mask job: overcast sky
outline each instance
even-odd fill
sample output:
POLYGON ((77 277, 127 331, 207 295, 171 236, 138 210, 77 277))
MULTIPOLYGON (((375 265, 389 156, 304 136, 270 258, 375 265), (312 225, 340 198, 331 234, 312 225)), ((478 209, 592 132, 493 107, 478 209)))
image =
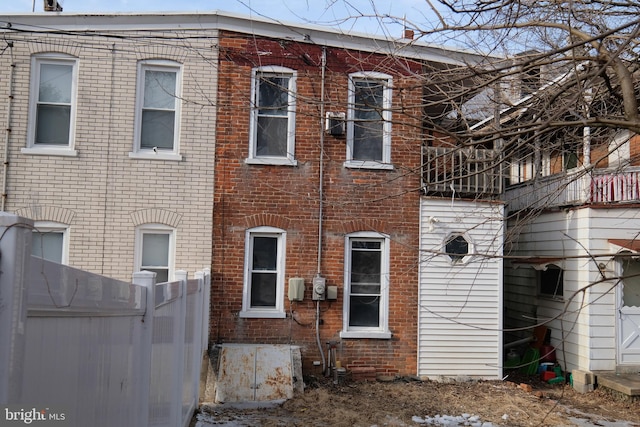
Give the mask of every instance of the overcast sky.
MULTIPOLYGON (((108 12, 188 12, 192 11, 209 12, 217 10, 280 20, 303 23, 307 22, 361 32, 399 37, 402 31, 402 26, 395 18, 406 18, 410 21, 422 24, 428 21, 427 14, 427 2, 423 0, 253 0, 57 0, 63 6, 63 13, 108 12), (344 22, 344 19, 358 15, 388 17, 382 19, 361 19, 344 22)), ((43 11, 43 0, 1 0, 0 13, 27 13, 43 11)))

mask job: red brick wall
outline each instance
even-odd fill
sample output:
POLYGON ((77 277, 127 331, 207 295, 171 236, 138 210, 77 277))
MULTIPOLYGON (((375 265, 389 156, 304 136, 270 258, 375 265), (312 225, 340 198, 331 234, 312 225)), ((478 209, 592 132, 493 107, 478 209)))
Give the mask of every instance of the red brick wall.
MULTIPOLYGON (((320 140, 321 47, 308 44, 249 38, 227 32, 220 38, 219 93, 215 172, 213 272, 211 343, 291 343, 302 347, 304 370, 313 370, 311 362, 320 359, 315 332, 316 303, 311 300, 311 281, 317 270, 318 217, 320 140), (249 142, 249 122, 252 68, 261 65, 278 65, 297 70, 296 147, 297 167, 245 164, 249 142), (285 282, 292 277, 304 277, 307 288, 304 301, 290 303, 285 295, 286 319, 263 319, 241 318, 245 240, 246 229, 261 225, 278 227, 287 231, 285 282)), ((338 286, 338 300, 320 302, 321 319, 320 334, 324 352, 328 340, 340 340, 337 353, 343 366, 374 366, 378 373, 410 375, 416 373, 418 222, 419 216, 421 87, 409 74, 420 71, 420 64, 401 62, 383 55, 364 54, 329 48, 327 52, 326 99, 330 104, 325 110, 346 112, 348 73, 361 70, 385 72, 394 76, 393 102, 394 112, 391 157, 395 170, 358 170, 345 168, 346 144, 344 137, 325 136, 324 189, 324 221, 321 272, 329 286, 338 286), (393 336, 390 340, 341 339, 345 233, 374 230, 390 235, 390 302, 389 325, 393 336)))

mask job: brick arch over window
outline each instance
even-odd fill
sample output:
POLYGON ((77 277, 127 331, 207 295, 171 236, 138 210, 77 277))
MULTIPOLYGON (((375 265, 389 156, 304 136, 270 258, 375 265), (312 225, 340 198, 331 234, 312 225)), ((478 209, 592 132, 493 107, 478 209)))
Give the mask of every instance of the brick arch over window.
POLYGON ((251 215, 246 217, 245 222, 246 228, 253 228, 261 226, 267 226, 276 227, 281 229, 286 230, 290 228, 290 220, 283 216, 275 214, 260 213, 260 214, 251 215))
POLYGON ((186 49, 180 49, 172 46, 159 45, 155 46, 150 46, 140 47, 136 53, 137 61, 156 60, 172 60, 184 64, 188 55, 186 49))
POLYGON ((76 58, 80 57, 82 51, 78 44, 74 44, 59 40, 53 39, 45 39, 47 38, 34 42, 29 42, 29 50, 32 55, 45 54, 51 53, 54 54, 58 54, 62 53, 70 55, 76 58))
POLYGON ((343 234, 349 234, 362 231, 373 231, 387 234, 391 234, 387 229, 387 224, 383 221, 376 219, 353 219, 353 220, 342 222, 343 234))
POLYGON ((181 222, 182 216, 176 212, 157 208, 151 208, 149 209, 143 209, 131 212, 130 214, 134 226, 153 223, 166 225, 177 229, 180 222, 181 222))
POLYGON ((16 210, 17 215, 37 221, 49 221, 69 225, 71 224, 76 213, 72 210, 58 206, 48 205, 34 205, 16 210))

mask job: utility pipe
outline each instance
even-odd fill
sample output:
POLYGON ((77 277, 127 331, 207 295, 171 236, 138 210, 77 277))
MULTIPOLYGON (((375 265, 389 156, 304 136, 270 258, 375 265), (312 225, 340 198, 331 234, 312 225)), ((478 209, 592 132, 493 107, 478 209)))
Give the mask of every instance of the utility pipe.
MULTIPOLYGON (((326 49, 324 45, 322 49, 321 66, 321 91, 320 114, 320 149, 318 193, 319 191, 319 204, 317 256, 317 278, 321 275, 323 220, 323 199, 324 151, 324 133, 325 99, 326 49)), ((326 363, 320 337, 319 327, 320 325, 320 303, 319 299, 316 303, 316 339, 322 362, 322 371, 325 372, 326 367, 326 363)))
POLYGON ((2 190, 0 206, 0 211, 5 211, 5 207, 7 196, 7 183, 8 167, 9 163, 8 159, 11 128, 11 120, 13 99, 15 62, 14 63, 13 48, 13 42, 7 42, 9 48, 11 61, 10 67, 9 86, 9 93, 7 101, 7 108, 5 132, 5 138, 3 162, 3 169, 2 190))
POLYGON ((321 91, 320 114, 320 148, 319 171, 319 207, 318 230, 317 266, 317 276, 321 276, 322 245, 323 223, 323 186, 324 164, 324 144, 325 100, 325 81, 326 59, 326 47, 323 46, 321 62, 321 91))

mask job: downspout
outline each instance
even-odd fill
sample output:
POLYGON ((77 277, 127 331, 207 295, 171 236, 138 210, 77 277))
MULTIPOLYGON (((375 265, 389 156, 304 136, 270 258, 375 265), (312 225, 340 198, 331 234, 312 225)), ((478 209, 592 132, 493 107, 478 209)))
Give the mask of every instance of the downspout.
POLYGON ((9 92, 7 102, 7 108, 5 132, 5 138, 3 162, 2 194, 0 206, 0 211, 5 211, 5 208, 7 196, 7 180, 9 161, 8 162, 9 154, 9 148, 11 129, 11 121, 13 98, 15 63, 13 53, 13 42, 7 42, 10 53, 11 62, 10 66, 9 87, 9 92))
MULTIPOLYGON (((326 48, 324 45, 322 49, 321 68, 321 91, 320 114, 320 148, 319 171, 319 180, 318 187, 319 199, 318 236, 317 259, 317 278, 321 275, 323 220, 323 190, 324 160, 324 127, 325 105, 325 82, 326 60, 326 48)), ((325 372, 326 366, 325 358, 320 338, 319 325, 320 327, 320 300, 316 300, 316 339, 322 362, 322 372, 325 372)))

